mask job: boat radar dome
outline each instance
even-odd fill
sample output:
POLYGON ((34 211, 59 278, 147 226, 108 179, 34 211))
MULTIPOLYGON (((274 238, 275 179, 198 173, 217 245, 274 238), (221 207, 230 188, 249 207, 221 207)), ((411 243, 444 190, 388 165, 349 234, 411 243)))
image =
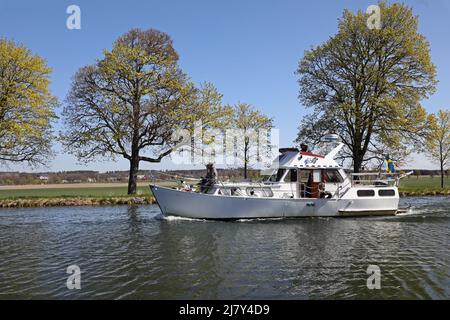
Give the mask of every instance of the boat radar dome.
POLYGON ((324 136, 323 136, 321 140, 324 142, 337 142, 339 139, 339 135, 337 134, 328 134, 324 136))

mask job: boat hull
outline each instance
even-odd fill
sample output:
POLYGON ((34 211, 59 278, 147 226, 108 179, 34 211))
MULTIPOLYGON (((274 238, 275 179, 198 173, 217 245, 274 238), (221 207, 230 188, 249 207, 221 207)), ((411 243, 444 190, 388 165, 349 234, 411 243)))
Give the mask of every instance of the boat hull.
POLYGON ((302 199, 225 196, 212 195, 192 192, 187 192, 151 185, 150 187, 160 208, 164 215, 172 215, 190 218, 223 220, 250 219, 261 218, 328 217, 369 216, 386 215, 395 215, 398 208, 398 198, 384 199, 302 199))

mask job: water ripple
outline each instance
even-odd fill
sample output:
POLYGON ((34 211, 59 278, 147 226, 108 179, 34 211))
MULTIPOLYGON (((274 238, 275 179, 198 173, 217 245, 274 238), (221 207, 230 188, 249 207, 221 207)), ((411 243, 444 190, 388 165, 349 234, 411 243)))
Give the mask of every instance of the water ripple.
POLYGON ((0 299, 218 299, 251 298, 266 299, 290 298, 297 299, 446 299, 450 298, 449 252, 450 202, 449 197, 405 198, 402 204, 411 206, 409 212, 403 216, 353 219, 304 219, 216 222, 162 216, 157 206, 23 209, 5 209, 0 211, 0 299), (379 265, 382 274, 380 290, 367 290, 367 267, 372 264, 379 265), (81 290, 67 290, 67 267, 74 264, 81 268, 81 290))

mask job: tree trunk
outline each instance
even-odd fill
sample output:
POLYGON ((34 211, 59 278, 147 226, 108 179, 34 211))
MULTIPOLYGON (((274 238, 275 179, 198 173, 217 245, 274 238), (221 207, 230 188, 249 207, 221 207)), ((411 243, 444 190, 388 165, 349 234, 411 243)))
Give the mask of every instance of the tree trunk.
POLYGON ((441 187, 443 190, 444 186, 444 169, 442 160, 440 164, 441 178, 441 187))
POLYGON ((244 164, 244 178, 246 181, 247 177, 247 161, 245 161, 244 164))
POLYGON ((136 194, 137 184, 137 176, 139 168, 139 163, 140 159, 139 154, 140 151, 139 146, 139 129, 140 125, 139 121, 140 109, 139 97, 138 90, 136 90, 133 107, 133 130, 131 148, 131 153, 130 166, 128 188, 128 195, 136 194))
POLYGON ((129 195, 136 194, 137 186, 137 176, 139 168, 139 152, 137 151, 133 151, 132 154, 130 161, 129 179, 128 184, 128 193, 129 195))
POLYGON ((244 177, 245 181, 247 178, 247 164, 248 160, 247 157, 248 149, 247 151, 248 146, 247 142, 245 142, 244 149, 244 177))
POLYGON ((354 153, 353 156, 354 173, 360 173, 361 171, 363 156, 358 153, 354 153))

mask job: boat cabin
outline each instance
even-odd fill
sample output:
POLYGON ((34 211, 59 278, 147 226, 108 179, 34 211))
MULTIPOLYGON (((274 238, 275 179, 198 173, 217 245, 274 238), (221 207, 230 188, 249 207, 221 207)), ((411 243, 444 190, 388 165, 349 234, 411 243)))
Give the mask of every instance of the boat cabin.
POLYGON ((279 168, 272 171, 272 173, 264 183, 270 185, 281 193, 283 197, 296 198, 331 198, 348 181, 345 171, 333 159, 335 152, 330 156, 324 156, 309 152, 304 148, 302 152, 296 149, 288 148, 290 149, 280 149, 281 154, 278 158, 275 164, 279 168))
POLYGON ((363 198, 381 198, 398 196, 397 185, 400 178, 392 175, 379 173, 364 173, 347 175, 346 171, 333 159, 344 145, 340 144, 324 156, 307 151, 307 147, 300 150, 293 148, 280 149, 280 154, 273 164, 267 175, 266 179, 259 183, 225 183, 221 182, 207 188, 203 193, 215 195, 250 197, 262 197, 292 199, 340 199, 344 197, 363 198))

